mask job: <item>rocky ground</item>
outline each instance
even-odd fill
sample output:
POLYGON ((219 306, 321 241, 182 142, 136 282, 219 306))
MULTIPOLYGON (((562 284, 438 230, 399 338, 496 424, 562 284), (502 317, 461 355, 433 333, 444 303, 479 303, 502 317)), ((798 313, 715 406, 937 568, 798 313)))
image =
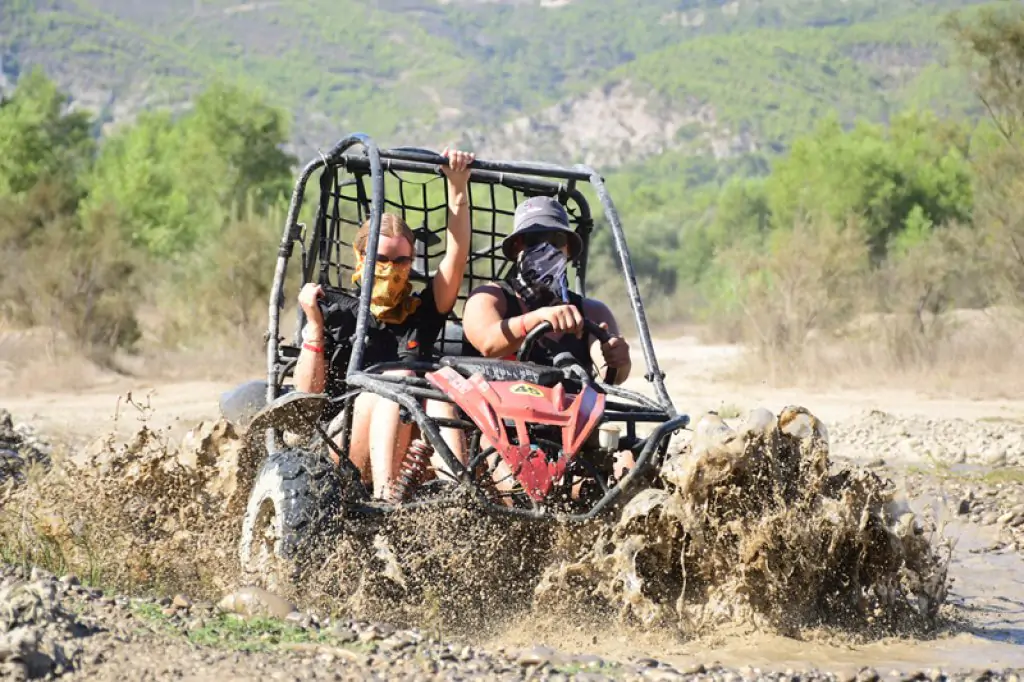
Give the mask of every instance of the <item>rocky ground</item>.
POLYGON ((257 678, 271 680, 571 680, 693 680, 724 682, 820 680, 870 682, 883 678, 910 680, 1018 680, 1014 671, 981 670, 947 674, 938 669, 905 671, 894 674, 865 667, 856 674, 837 675, 820 671, 768 671, 750 667, 733 670, 713 665, 696 664, 681 670, 649 657, 615 662, 593 655, 566 655, 547 648, 484 651, 467 645, 440 642, 416 630, 395 630, 385 624, 324 619, 289 609, 282 619, 262 616, 281 606, 277 600, 253 591, 231 594, 219 604, 193 602, 185 595, 155 599, 119 597, 82 585, 75 576, 60 576, 8 565, 0 568, 0 678, 19 680, 59 677, 63 680, 176 679, 227 681, 257 678))
POLYGON ((944 500, 951 515, 961 521, 998 528, 1000 540, 988 548, 992 551, 1024 551, 1024 420, 992 420, 940 419, 917 417, 899 417, 879 411, 869 411, 858 417, 830 425, 830 435, 833 457, 860 462, 904 479, 911 495, 930 495, 944 500))
MULTIPOLYGON (((924 666, 896 670, 866 667, 837 674, 815 669, 723 668, 710 653, 705 661, 676 665, 646 655, 568 654, 541 646, 502 648, 439 640, 425 632, 298 611, 289 603, 252 588, 230 593, 218 603, 195 601, 187 594, 140 597, 101 592, 70 575, 58 576, 8 563, 0 566, 0 679, 115 679, 268 680, 363 679, 704 680, 718 682, 745 682, 756 679, 785 680, 1017 680, 1018 671, 971 668, 953 671, 924 666)), ((896 416, 872 411, 828 424, 834 456, 859 462, 903 482, 911 496, 927 496, 947 501, 950 517, 966 524, 997 529, 999 541, 974 552, 1024 552, 1024 473, 1024 422, 935 419, 896 416)), ((22 478, 29 462, 47 465, 51 447, 28 425, 15 423, 8 413, 0 410, 0 505, 4 489, 22 478)))

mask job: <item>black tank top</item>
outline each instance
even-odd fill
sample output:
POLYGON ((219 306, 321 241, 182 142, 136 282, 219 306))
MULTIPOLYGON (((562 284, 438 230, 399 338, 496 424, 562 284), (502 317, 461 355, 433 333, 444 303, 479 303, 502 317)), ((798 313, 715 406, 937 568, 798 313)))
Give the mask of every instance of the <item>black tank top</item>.
MULTIPOLYGON (((592 375, 594 371, 593 363, 589 347, 589 336, 585 334, 582 339, 570 334, 563 334, 556 342, 543 337, 536 342, 528 360, 537 363, 547 365, 553 365, 553 358, 562 353, 567 352, 571 353, 578 363, 592 375)), ((507 282, 498 282, 505 300, 505 310, 502 319, 509 319, 523 314, 527 312, 519 298, 515 294, 507 282)), ((583 298, 574 292, 568 291, 569 302, 583 312, 583 298)), ((464 353, 468 355, 480 356, 479 352, 466 340, 464 353)))

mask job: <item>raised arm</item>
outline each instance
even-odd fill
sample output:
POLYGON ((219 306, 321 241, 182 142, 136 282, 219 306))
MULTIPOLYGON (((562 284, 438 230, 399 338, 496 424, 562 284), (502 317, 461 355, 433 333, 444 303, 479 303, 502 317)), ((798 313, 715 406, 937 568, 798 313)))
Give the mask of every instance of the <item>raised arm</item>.
POLYGON ((448 212, 446 232, 446 251, 433 279, 433 292, 438 312, 447 313, 451 311, 456 302, 468 259, 471 240, 470 215, 468 184, 470 172, 468 167, 474 159, 474 154, 446 148, 443 153, 449 160, 448 166, 441 166, 448 183, 448 212))

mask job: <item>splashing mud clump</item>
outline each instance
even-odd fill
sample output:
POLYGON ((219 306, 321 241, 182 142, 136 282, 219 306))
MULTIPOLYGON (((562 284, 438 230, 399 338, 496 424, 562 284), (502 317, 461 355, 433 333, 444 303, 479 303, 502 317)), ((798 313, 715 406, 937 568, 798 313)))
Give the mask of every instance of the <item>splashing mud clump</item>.
POLYGON ((56 459, 49 470, 32 477, 0 499, 0 546, 9 561, 35 564, 60 573, 73 572, 97 582, 134 590, 185 590, 197 596, 214 596, 233 583, 237 572, 234 548, 253 466, 246 459, 242 442, 228 422, 200 422, 179 445, 168 442, 163 435, 144 426, 126 442, 118 444, 110 434, 95 441, 85 452, 56 459))
POLYGON ((4 409, 0 409, 0 487, 6 482, 12 485, 23 483, 28 470, 34 466, 48 467, 50 463, 50 447, 33 434, 31 427, 23 424, 15 425, 11 413, 4 409))
POLYGON ((573 595, 588 594, 588 607, 617 613, 621 622, 648 627, 674 627, 693 635, 727 624, 746 623, 786 633, 827 625, 864 633, 933 628, 946 597, 950 547, 936 527, 915 515, 897 498, 893 484, 868 471, 852 469, 830 472, 827 433, 822 423, 804 409, 790 407, 776 417, 763 408, 750 413, 736 431, 712 413, 699 420, 692 441, 669 458, 662 469, 664 488, 643 491, 628 503, 618 522, 572 559, 549 566, 536 590, 536 605, 552 611, 580 602, 573 595))
POLYGON ((349 525, 339 540, 329 538, 310 551, 301 585, 303 599, 362 618, 385 621, 401 627, 423 627, 436 634, 480 635, 494 631, 510 619, 530 612, 533 590, 563 531, 552 524, 521 522, 486 516, 469 497, 452 501, 452 505, 399 512, 382 521, 370 522, 364 527, 349 525))

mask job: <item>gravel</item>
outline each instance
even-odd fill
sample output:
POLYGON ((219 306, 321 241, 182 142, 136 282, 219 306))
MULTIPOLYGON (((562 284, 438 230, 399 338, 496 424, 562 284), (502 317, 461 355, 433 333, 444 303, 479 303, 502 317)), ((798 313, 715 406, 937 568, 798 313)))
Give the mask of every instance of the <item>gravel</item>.
POLYGON ((639 657, 629 661, 611 661, 594 654, 570 655, 542 645, 521 650, 485 650, 464 644, 438 641, 419 630, 398 630, 379 623, 321 618, 309 612, 283 622, 260 621, 247 636, 231 641, 233 617, 224 615, 214 604, 193 601, 183 594, 168 598, 126 598, 83 586, 75 576, 57 577, 36 569, 5 565, 0 570, 0 678, 16 680, 36 679, 149 680, 172 678, 225 681, 257 678, 271 680, 583 680, 689 680, 705 682, 747 682, 751 680, 856 682, 876 680, 1018 680, 1012 670, 968 671, 947 675, 941 671, 925 669, 883 674, 867 667, 856 674, 839 675, 817 670, 766 670, 749 666, 737 669, 697 663, 678 668, 653 658, 639 657), (288 632, 275 638, 260 633, 260 628, 288 632), (219 631, 220 641, 203 642, 219 631))
POLYGON ((938 419, 922 417, 899 417, 873 409, 857 418, 829 425, 832 456, 845 457, 867 461, 880 458, 888 462, 939 462, 949 465, 978 465, 990 467, 1024 466, 1024 423, 1012 421, 985 421, 958 419, 938 419))
POLYGON ((829 425, 831 453, 874 467, 886 467, 904 474, 908 493, 915 496, 929 495, 946 501, 950 517, 959 521, 994 527, 999 531, 999 540, 984 551, 1024 551, 1024 468, 1024 422, 1005 420, 986 421, 898 416, 871 410, 860 417, 829 425))

